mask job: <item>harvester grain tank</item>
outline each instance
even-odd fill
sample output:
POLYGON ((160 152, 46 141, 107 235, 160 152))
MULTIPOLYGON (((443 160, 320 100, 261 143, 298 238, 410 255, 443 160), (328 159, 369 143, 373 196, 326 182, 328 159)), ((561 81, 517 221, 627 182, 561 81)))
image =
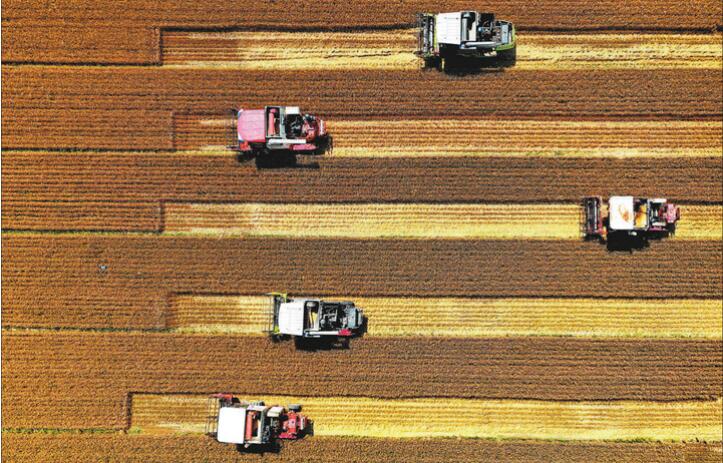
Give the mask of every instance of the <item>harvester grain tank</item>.
POLYGON ((337 302, 325 301, 319 298, 292 298, 283 293, 271 293, 271 302, 269 326, 267 332, 275 339, 281 339, 285 337, 326 339, 346 341, 351 338, 362 334, 365 325, 364 312, 351 301, 337 302))
POLYGON ((297 106, 267 106, 263 109, 243 109, 233 110, 236 123, 234 124, 236 128, 230 148, 245 154, 255 156, 271 157, 280 153, 305 154, 321 154, 331 146, 331 138, 327 131, 325 121, 310 114, 302 114, 297 106))
POLYGON ((514 63, 516 56, 516 34, 514 26, 511 22, 497 19, 493 13, 482 13, 474 11, 461 11, 448 13, 423 13, 417 15, 418 35, 418 44, 417 55, 423 58, 426 66, 435 67, 444 67, 446 61, 458 58, 479 58, 495 56, 500 63, 514 63))
POLYGON ((264 402, 250 402, 242 401, 231 394, 222 393, 210 396, 208 400, 208 411, 206 425, 206 434, 215 438, 218 442, 236 444, 245 448, 271 446, 278 444, 278 440, 297 440, 313 433, 313 423, 304 415, 300 413, 302 405, 290 405, 286 407, 276 405, 267 407, 264 402))
POLYGON ((583 198, 583 233, 586 239, 598 239, 604 242, 614 236, 621 237, 632 237, 646 240, 650 238, 661 238, 674 234, 677 222, 680 218, 680 207, 668 202, 666 198, 656 198, 652 199, 629 196, 613 196, 609 198, 606 208, 603 202, 603 198, 595 196, 583 198))

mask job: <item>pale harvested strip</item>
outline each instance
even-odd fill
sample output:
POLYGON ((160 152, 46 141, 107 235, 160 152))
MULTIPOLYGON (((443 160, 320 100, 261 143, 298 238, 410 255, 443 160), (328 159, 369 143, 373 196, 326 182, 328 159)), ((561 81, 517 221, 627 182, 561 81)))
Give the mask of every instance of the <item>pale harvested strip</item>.
MULTIPOLYGON (((642 402, 632 401, 602 402, 566 402, 506 400, 428 399, 384 400, 362 397, 296 397, 274 396, 252 397, 239 396, 248 400, 264 400, 267 405, 302 403, 305 412, 314 422, 315 436, 392 437, 402 438, 453 437, 506 439, 605 440, 639 440, 643 439, 681 441, 694 440, 717 441, 721 440, 722 424, 721 401, 642 402)), ((204 432, 208 397, 196 395, 151 395, 137 394, 132 396, 131 425, 144 433, 204 432)))
MULTIPOLYGON (((474 337, 527 336, 624 337, 641 338, 698 338, 721 339, 723 328, 722 300, 672 299, 545 299, 523 298, 400 298, 352 297, 346 295, 337 297, 325 297, 326 300, 352 300, 363 309, 369 320, 366 336, 392 337, 407 336, 474 337)), ((263 296, 203 295, 192 294, 173 296, 167 327, 181 332, 198 333, 227 333, 262 336, 269 320, 269 298, 263 296)))
MULTIPOLYGON (((403 238, 419 239, 580 239, 581 207, 568 204, 443 204, 267 204, 261 203, 219 204, 167 203, 165 207, 164 232, 168 234, 198 234, 213 235, 312 238, 377 239, 403 238)), ((721 206, 681 206, 683 217, 680 222, 689 221, 676 232, 675 239, 685 240, 722 239, 721 206)))
POLYGON ((681 208, 681 218, 677 226, 676 237, 682 237, 685 239, 712 239, 723 240, 723 206, 704 206, 686 205, 681 208))
MULTIPOLYGON (((327 120, 329 129, 334 138, 334 151, 325 155, 336 157, 442 157, 489 156, 581 157, 722 157, 723 147, 720 134, 723 130, 723 121, 623 121, 619 122, 599 121, 533 121, 503 120, 499 121, 438 119, 434 120, 411 120, 361 121, 327 120)), ((174 118, 175 147, 181 150, 194 150, 197 155, 228 153, 229 133, 233 121, 227 116, 177 114, 174 118)))
POLYGON ((723 123, 719 121, 593 121, 512 121, 440 120, 362 121, 328 121, 329 130, 334 137, 333 157, 469 156, 501 155, 510 156, 527 155, 561 157, 618 157, 721 156, 723 145, 720 134, 723 130, 723 123))
POLYGON ((385 238, 514 239, 574 239, 579 237, 580 221, 580 208, 575 205, 480 205, 453 204, 447 205, 413 204, 363 204, 359 205, 301 204, 202 204, 168 203, 165 208, 165 233, 176 233, 315 238, 327 237, 342 238, 385 238))
MULTIPOLYGON (((695 149, 667 149, 649 148, 645 149, 623 148, 602 148, 598 149, 584 148, 534 149, 511 149, 504 147, 433 147, 423 146, 418 149, 407 146, 390 146, 381 148, 349 147, 334 148, 333 157, 370 157, 461 157, 472 156, 476 157, 491 156, 520 157, 594 158, 660 158, 683 157, 693 158, 708 157, 721 157, 721 150, 717 148, 695 149)), ((225 148, 219 145, 208 145, 202 147, 194 154, 205 155, 217 155, 225 148)))
MULTIPOLYGON (((415 56, 416 32, 411 28, 389 31, 329 32, 165 32, 163 36, 163 61, 165 65, 177 67, 213 67, 263 70, 284 69, 374 69, 413 70, 421 68, 421 60, 415 56)), ((718 69, 721 65, 721 35, 622 34, 552 35, 523 34, 518 36, 517 64, 512 70, 549 69, 628 69, 681 68, 718 69)))

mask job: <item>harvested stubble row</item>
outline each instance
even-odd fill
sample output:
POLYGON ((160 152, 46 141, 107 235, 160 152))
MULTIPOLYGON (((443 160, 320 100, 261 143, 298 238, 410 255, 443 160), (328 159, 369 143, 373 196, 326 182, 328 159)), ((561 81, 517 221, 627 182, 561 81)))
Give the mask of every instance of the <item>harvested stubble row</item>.
POLYGON ((90 148, 110 144, 119 149, 156 143, 158 149, 167 148, 173 129, 166 116, 150 121, 147 110, 222 114, 233 106, 262 106, 271 101, 304 104, 304 109, 330 119, 482 119, 507 119, 618 120, 624 118, 670 120, 721 120, 722 78, 718 70, 590 71, 520 71, 487 73, 485 80, 486 91, 497 96, 478 105, 479 76, 452 77, 439 73, 396 71, 250 71, 112 67, 85 68, 42 66, 4 66, 2 97, 8 103, 3 114, 3 148, 46 148, 45 133, 57 133, 57 148, 90 148), (145 133, 152 133, 141 141, 134 131, 119 130, 119 125, 101 122, 110 118, 105 111, 125 111, 124 118, 146 120, 145 133), (74 109, 74 124, 69 126, 64 117, 47 121, 47 114, 61 113, 74 109), (164 130, 169 134, 169 140, 155 140, 164 130), (24 132, 16 133, 13 128, 24 123, 24 132), (28 124, 36 118, 46 123, 28 124))
POLYGON ((490 461, 502 461, 508 463, 579 463, 591 461, 602 463, 632 462, 651 463, 720 463, 721 444, 687 443, 624 443, 578 442, 573 443, 518 441, 499 442, 475 439, 393 439, 335 438, 315 437, 286 444, 280 453, 250 454, 238 451, 233 445, 221 445, 206 436, 187 435, 179 436, 160 436, 109 434, 76 434, 66 433, 54 434, 5 432, 3 436, 2 456, 6 461, 41 462, 67 460, 82 462, 105 462, 142 463, 150 461, 161 463, 196 463, 200 461, 256 461, 326 463, 343 455, 348 463, 386 463, 390 462, 447 463, 490 461))
MULTIPOLYGON (((286 69, 380 69, 415 70, 420 68, 421 62, 414 52, 417 46, 417 30, 412 28, 391 30, 346 32, 266 32, 163 31, 162 61, 164 65, 184 67, 281 70, 286 69)), ((615 69, 696 68, 719 69, 721 65, 720 35, 625 34, 615 33, 595 35, 547 35, 541 34, 521 35, 518 39, 518 49, 515 69, 553 69, 558 70, 581 69, 615 69)))
POLYGON ((198 156, 192 154, 7 152, 3 154, 2 191, 3 200, 2 217, 5 229, 156 230, 160 218, 159 201, 222 202, 244 201, 265 202, 327 202, 331 203, 382 202, 523 202, 528 201, 577 203, 584 195, 597 194, 605 196, 623 193, 649 197, 664 196, 678 202, 723 202, 723 173, 720 168, 720 157, 684 159, 672 158, 606 159, 502 158, 371 158, 322 159, 320 169, 257 170, 252 163, 239 164, 232 155, 198 156))
MULTIPOLYGON (((530 121, 500 120, 493 123, 486 120, 453 120, 431 119, 417 120, 350 121, 328 120, 329 129, 334 137, 334 151, 327 156, 340 157, 497 156, 604 157, 614 158, 629 157, 721 157, 721 121, 556 121, 550 120, 530 121)), ((218 154, 226 149, 234 124, 229 113, 224 115, 174 114, 175 147, 180 150, 198 150, 218 154)))
POLYGON ((129 392, 175 393, 179 391, 200 394, 222 391, 241 391, 248 395, 276 394, 306 396, 364 396, 390 399, 417 397, 602 401, 609 400, 688 400, 720 398, 722 345, 720 341, 598 340, 577 340, 569 338, 508 338, 486 339, 415 338, 356 338, 353 349, 310 352, 297 350, 292 343, 274 343, 262 338, 242 336, 212 336, 144 333, 110 333, 6 330, 2 338, 3 404, 34 404, 30 407, 3 407, 3 426, 10 428, 126 428, 129 392))
MULTIPOLYGON (((348 204, 340 205, 318 204, 206 204, 166 203, 164 207, 164 233, 183 234, 304 238, 374 239, 406 238, 411 239, 503 239, 526 240, 542 239, 579 240, 582 236, 581 229, 582 206, 567 204, 525 204, 513 205, 491 204, 348 204)), ((723 208, 719 206, 692 206, 682 205, 686 219, 676 231, 675 240, 723 240, 723 208)))
MULTIPOLYGON (((455 437, 497 439, 612 440, 662 440, 679 441, 696 440, 713 441, 720 438, 723 429, 721 400, 669 402, 632 401, 606 402, 575 402, 447 399, 442 402, 435 398, 392 400, 383 400, 365 397, 311 397, 262 395, 248 400, 263 400, 269 405, 294 403, 303 404, 305 413, 315 419, 314 434, 321 436, 424 438, 455 437)), ((133 394, 131 409, 131 425, 149 433, 205 432, 208 395, 133 394)))
MULTIPOLYGON (((681 299, 655 299, 637 300, 615 299, 538 299, 516 298, 375 298, 346 296, 363 309, 370 322, 366 336, 440 336, 463 337, 530 336, 560 335, 564 336, 645 337, 692 337, 720 339, 722 327, 721 300, 681 299)), ((170 304, 167 327, 180 332, 227 333, 262 336, 269 322, 269 297, 251 296, 185 294, 174 296, 170 304)), ((341 299, 331 296, 329 300, 341 299)))
POLYGON ((600 244, 575 241, 361 240, 299 240, 111 235, 6 233, 2 242, 3 323, 9 326, 163 327, 170 293, 262 294, 275 290, 287 290, 293 294, 437 297, 443 296, 576 297, 655 298, 667 293, 679 298, 722 298, 721 241, 666 241, 637 252, 609 252, 600 244))

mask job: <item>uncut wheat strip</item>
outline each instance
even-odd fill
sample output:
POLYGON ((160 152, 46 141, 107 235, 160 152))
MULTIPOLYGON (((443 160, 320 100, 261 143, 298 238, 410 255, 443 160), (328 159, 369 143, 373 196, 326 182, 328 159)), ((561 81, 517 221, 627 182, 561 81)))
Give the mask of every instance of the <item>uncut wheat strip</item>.
MULTIPOLYGON (((267 32, 164 32, 163 63, 171 67, 232 68, 262 70, 285 69, 316 69, 322 66, 328 69, 379 69, 412 70, 421 67, 421 61, 413 54, 416 47, 416 31, 412 29, 401 29, 392 31, 271 33, 267 32)), ((546 69, 631 69, 678 68, 719 69, 721 64, 720 36, 716 34, 706 35, 637 34, 561 35, 527 34, 518 37, 517 70, 546 69)))
MULTIPOLYGON (((213 204, 167 203, 165 207, 165 234, 187 234, 311 238, 339 238, 362 239, 397 238, 424 239, 580 239, 580 206, 567 204, 527 205, 493 204, 279 204, 246 203, 242 204, 213 204)), ((692 206, 684 209, 689 224, 681 228, 675 239, 721 239, 723 225, 720 220, 723 209, 719 206, 692 206)))
MULTIPOLYGON (((658 402, 619 401, 613 402, 566 402, 505 400, 427 399, 386 400, 363 397, 297 397, 277 396, 247 397, 240 395, 246 400, 264 400, 267 405, 299 403, 303 404, 305 413, 315 422, 315 435, 324 436, 387 437, 391 435, 401 438, 441 437, 550 439, 569 440, 631 440, 646 439, 680 441, 696 439, 710 441, 720 440, 722 428, 721 400, 705 401, 658 402)), ((161 395, 135 394, 132 399, 131 425, 147 433, 203 432, 207 413, 207 397, 195 395, 161 395)))
MULTIPOLYGON (((358 307, 362 307, 369 320, 367 336, 428 336, 453 337, 542 336, 615 337, 648 338, 693 338, 720 339, 723 328, 723 317, 720 300, 676 299, 545 299, 523 298, 399 298, 353 297, 345 296, 323 298, 329 300, 352 299, 358 307)), ((195 333, 240 334, 261 336, 268 323, 269 299, 264 296, 245 296, 188 294, 173 296, 167 328, 180 332, 195 333)))

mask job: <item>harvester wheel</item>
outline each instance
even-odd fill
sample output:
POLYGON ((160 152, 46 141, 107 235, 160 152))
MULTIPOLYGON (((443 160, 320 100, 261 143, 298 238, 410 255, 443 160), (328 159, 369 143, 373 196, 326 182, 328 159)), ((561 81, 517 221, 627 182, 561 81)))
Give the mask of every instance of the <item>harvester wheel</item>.
POLYGON ((303 407, 299 404, 292 404, 288 406, 289 411, 298 412, 300 412, 302 408, 303 407))

